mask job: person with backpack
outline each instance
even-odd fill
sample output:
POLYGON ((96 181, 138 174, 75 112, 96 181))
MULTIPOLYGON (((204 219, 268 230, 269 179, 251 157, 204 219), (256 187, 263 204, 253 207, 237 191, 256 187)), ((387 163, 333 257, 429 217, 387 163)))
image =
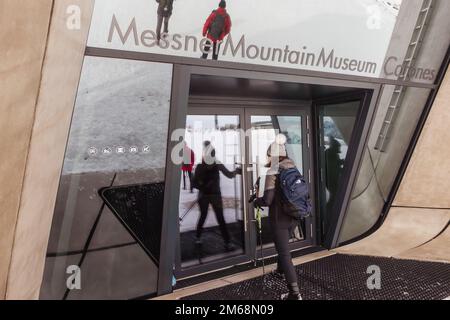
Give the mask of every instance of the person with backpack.
POLYGON ((231 19, 229 15, 226 10, 226 0, 220 1, 218 9, 214 10, 210 15, 204 25, 203 30, 203 37, 207 37, 208 41, 203 50, 202 58, 207 59, 212 43, 213 49, 213 60, 218 60, 218 57, 221 43, 226 36, 230 33, 232 24, 231 19))
POLYGON ((158 4, 157 15, 158 15, 156 32, 157 34, 157 40, 158 46, 161 39, 161 31, 163 23, 164 23, 164 34, 166 34, 170 31, 168 30, 169 26, 169 21, 173 11, 173 1, 175 0, 155 0, 158 4))
POLYGON ((254 208, 269 207, 269 220, 273 235, 274 244, 278 254, 278 263, 277 268, 274 272, 274 276, 281 277, 284 275, 289 292, 281 296, 281 300, 302 300, 299 290, 297 275, 292 261, 292 257, 289 248, 289 241, 292 237, 293 232, 298 225, 301 219, 309 215, 311 211, 309 200, 309 196, 308 187, 303 177, 298 170, 293 160, 288 157, 286 147, 287 137, 280 133, 267 151, 268 162, 267 166, 269 169, 265 179, 264 192, 263 196, 254 200, 254 208))
POLYGON ((199 190, 198 197, 198 203, 200 210, 200 216, 197 224, 196 235, 196 245, 202 245, 201 237, 203 229, 208 213, 209 205, 211 205, 215 213, 225 245, 226 251, 234 251, 234 246, 231 242, 231 238, 229 234, 224 216, 223 203, 220 184, 220 173, 221 173, 230 179, 234 178, 237 174, 241 174, 240 168, 231 173, 222 163, 221 163, 216 160, 215 155, 216 152, 210 141, 205 141, 203 145, 204 147, 202 161, 202 163, 197 165, 193 180, 193 187, 199 190))

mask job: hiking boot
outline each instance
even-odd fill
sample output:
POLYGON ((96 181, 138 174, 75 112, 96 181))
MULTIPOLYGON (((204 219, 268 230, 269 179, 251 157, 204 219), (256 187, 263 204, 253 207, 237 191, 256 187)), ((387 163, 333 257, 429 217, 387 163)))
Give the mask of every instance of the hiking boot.
POLYGON ((296 294, 286 293, 287 294, 282 294, 281 296, 281 300, 286 300, 284 301, 291 300, 302 300, 302 298, 300 294, 296 294))

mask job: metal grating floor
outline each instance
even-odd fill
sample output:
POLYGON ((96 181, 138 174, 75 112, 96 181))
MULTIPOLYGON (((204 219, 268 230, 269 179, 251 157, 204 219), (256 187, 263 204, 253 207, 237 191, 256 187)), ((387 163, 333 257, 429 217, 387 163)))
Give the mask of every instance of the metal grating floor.
MULTIPOLYGON (((442 300, 450 296, 450 264, 374 257, 343 255, 338 254, 307 263, 296 267, 301 293, 304 300, 442 300), (372 275, 367 273, 368 266, 377 265, 381 271, 381 290, 368 290, 367 285, 367 279, 372 275)), ((266 275, 224 287, 182 298, 184 300, 277 300, 281 294, 286 292, 286 285, 282 279, 278 279, 270 275, 266 275)))

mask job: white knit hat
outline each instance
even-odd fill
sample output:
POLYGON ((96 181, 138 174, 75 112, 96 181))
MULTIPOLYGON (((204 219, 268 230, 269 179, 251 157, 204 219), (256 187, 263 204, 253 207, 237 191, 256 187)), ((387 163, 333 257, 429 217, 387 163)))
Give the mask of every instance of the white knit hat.
POLYGON ((267 156, 270 157, 287 157, 287 152, 286 147, 287 137, 283 134, 278 134, 275 138, 275 140, 269 147, 267 151, 267 156))

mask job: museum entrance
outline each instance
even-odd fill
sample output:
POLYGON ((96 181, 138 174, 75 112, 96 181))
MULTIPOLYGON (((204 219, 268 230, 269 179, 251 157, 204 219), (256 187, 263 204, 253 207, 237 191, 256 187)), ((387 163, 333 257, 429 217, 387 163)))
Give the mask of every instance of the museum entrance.
MULTIPOLYGON (((309 114, 306 108, 301 109, 276 106, 262 108, 258 106, 212 108, 205 105, 198 104, 189 106, 186 122, 185 150, 189 160, 193 160, 194 167, 183 166, 179 200, 180 259, 182 268, 196 267, 219 261, 226 264, 227 260, 237 260, 248 261, 275 254, 271 230, 268 219, 268 208, 255 209, 249 200, 257 191, 256 182, 261 176, 259 191, 261 196, 264 189, 265 176, 268 170, 266 152, 279 133, 286 135, 288 155, 295 163, 310 185, 311 184, 310 161, 310 150, 309 114), (208 146, 213 149, 215 160, 219 167, 219 177, 215 177, 207 171, 214 167, 204 164, 208 146), (205 187, 199 186, 199 180, 204 180, 205 187)), ((290 249, 295 250, 312 244, 312 218, 299 222, 293 233, 290 249)))
POLYGON ((312 96, 312 89, 303 92, 307 85, 220 78, 192 75, 191 80, 183 144, 183 164, 179 168, 178 234, 175 261, 175 276, 180 279, 245 263, 253 262, 276 255, 267 207, 257 210, 249 200, 257 193, 262 196, 268 168, 267 150, 281 133, 286 139, 286 151, 308 183, 313 205, 313 216, 299 221, 292 233, 290 244, 291 252, 317 246, 324 246, 328 233, 334 228, 336 215, 342 206, 342 198, 340 192, 348 182, 348 166, 353 165, 352 144, 358 141, 358 134, 354 129, 363 115, 361 111, 369 92, 347 88, 331 87, 315 88, 318 98, 312 96), (206 164, 211 155, 217 165, 216 173, 207 172, 214 166, 206 164), (205 192, 212 195, 204 197, 205 192), (255 187, 259 181, 259 189, 255 187))

